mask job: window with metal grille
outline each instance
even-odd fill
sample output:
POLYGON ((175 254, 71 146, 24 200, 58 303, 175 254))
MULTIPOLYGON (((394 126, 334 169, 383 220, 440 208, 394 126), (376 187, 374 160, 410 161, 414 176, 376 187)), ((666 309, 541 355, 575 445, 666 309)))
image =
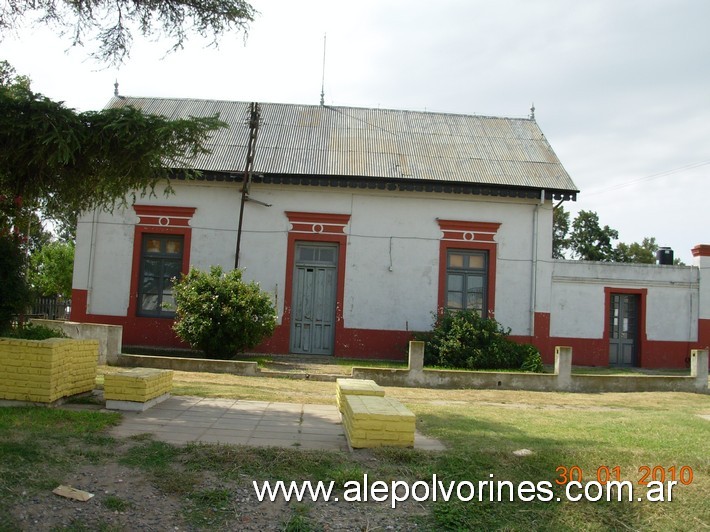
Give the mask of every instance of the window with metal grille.
POLYGON ((182 269, 184 239, 182 235, 166 235, 144 234, 141 249, 141 263, 138 300, 138 314, 142 316, 171 317, 175 316, 175 309, 173 293, 173 282, 180 276, 182 269))
POLYGON ((447 254, 447 289, 446 308, 453 310, 474 310, 486 318, 487 300, 488 253, 484 251, 449 250, 447 254))

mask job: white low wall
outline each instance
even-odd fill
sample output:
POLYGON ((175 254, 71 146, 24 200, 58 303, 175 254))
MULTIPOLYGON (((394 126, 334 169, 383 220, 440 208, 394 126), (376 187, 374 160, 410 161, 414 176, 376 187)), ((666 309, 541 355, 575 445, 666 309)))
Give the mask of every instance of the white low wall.
POLYGON ((698 338, 699 271, 697 267, 592 262, 588 261, 554 261, 552 274, 550 336, 560 338, 602 338, 607 317, 605 313, 605 288, 636 289, 646 289, 646 331, 648 340, 676 341, 693 342, 698 338))
POLYGON ((65 321, 38 319, 30 319, 33 324, 45 326, 53 329, 62 331, 71 338, 76 339, 94 339, 99 341, 99 357, 98 364, 115 364, 121 351, 122 345, 122 327, 115 325, 84 323, 65 321))
POLYGON ((690 360, 690 376, 611 375, 572 375, 572 348, 561 346, 555 347, 555 365, 553 374, 510 372, 497 372, 423 369, 424 346, 422 342, 410 342, 409 361, 409 369, 371 368, 352 367, 352 378, 374 380, 379 386, 410 387, 418 387, 438 389, 484 389, 573 392, 579 393, 634 392, 658 392, 665 391, 710 394, 708 379, 708 350, 692 350, 690 360))

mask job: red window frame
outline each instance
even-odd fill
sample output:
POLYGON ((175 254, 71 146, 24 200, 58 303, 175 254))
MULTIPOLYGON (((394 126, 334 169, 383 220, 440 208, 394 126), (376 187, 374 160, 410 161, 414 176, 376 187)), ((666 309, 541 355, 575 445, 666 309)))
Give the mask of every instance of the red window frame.
POLYGON ((501 224, 492 222, 465 221, 436 219, 443 234, 440 241, 439 264, 438 310, 439 314, 446 308, 447 286, 447 260, 448 252, 457 250, 470 251, 486 251, 488 256, 488 266, 486 288, 487 309, 488 317, 493 317, 495 313, 495 294, 497 251, 497 244, 494 239, 501 224))
POLYGON ((338 244, 338 253, 335 324, 334 355, 338 352, 338 338, 342 336, 344 327, 343 312, 344 302, 347 237, 345 229, 350 219, 350 214, 338 214, 285 211, 291 226, 288 235, 286 273, 284 292, 284 307, 282 325, 289 347, 290 341, 291 309, 293 285, 293 276, 295 264, 295 251, 297 242, 311 242, 334 243, 338 244))
POLYGON ((128 311, 128 315, 151 319, 173 319, 173 316, 147 316, 141 315, 138 304, 138 297, 141 268, 142 245, 145 234, 182 235, 183 239, 183 251, 181 273, 185 274, 189 271, 192 228, 188 225, 196 209, 191 207, 181 207, 142 205, 133 205, 134 210, 139 218, 134 231, 134 241, 132 263, 132 272, 128 311))

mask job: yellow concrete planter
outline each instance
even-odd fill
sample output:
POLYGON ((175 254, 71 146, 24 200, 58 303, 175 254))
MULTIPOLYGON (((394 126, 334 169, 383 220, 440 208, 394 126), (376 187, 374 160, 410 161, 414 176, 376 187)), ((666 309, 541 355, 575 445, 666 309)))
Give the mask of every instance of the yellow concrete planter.
POLYGON ((62 398, 94 390, 99 344, 97 340, 79 340, 56 338, 41 341, 0 338, 0 399, 47 403, 52 403, 62 398))
POLYGON ((384 387, 379 386, 374 380, 345 378, 338 378, 336 381, 336 402, 341 414, 344 410, 344 395, 351 395, 374 396, 384 397, 385 393, 384 387))
POLYGON ((344 399, 343 421, 349 443, 354 448, 368 448, 385 446, 400 447, 413 447, 415 434, 415 415, 396 399, 378 396, 346 395, 344 399))
POLYGON ((142 411, 167 398, 172 388, 173 371, 150 368, 131 368, 112 374, 105 374, 104 379, 104 396, 107 408, 112 409, 142 411))

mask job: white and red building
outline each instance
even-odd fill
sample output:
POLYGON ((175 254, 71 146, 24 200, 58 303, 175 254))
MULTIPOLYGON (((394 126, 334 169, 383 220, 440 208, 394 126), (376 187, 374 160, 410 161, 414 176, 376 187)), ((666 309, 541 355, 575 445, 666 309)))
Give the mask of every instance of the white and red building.
POLYGON ((201 176, 196 180, 173 179, 173 195, 141 198, 130 208, 84 213, 78 224, 71 320, 122 325, 124 345, 183 346, 173 332, 171 279, 193 266, 204 269, 214 264, 233 269, 240 239, 239 268, 271 295, 278 313, 278 329, 258 350, 275 354, 308 353, 363 358, 402 358, 413 331, 429 330, 438 308, 472 308, 495 317, 517 340, 534 343, 549 363, 556 345, 574 346, 574 364, 683 367, 691 349, 710 345, 710 246, 697 246, 694 266, 633 265, 551 260, 553 204, 576 198, 577 189, 534 120, 326 106, 262 104, 247 201, 242 204, 242 184, 247 157, 249 104, 238 102, 116 97, 109 106, 130 105, 172 118, 218 114, 230 127, 216 132, 211 141, 212 153, 193 160, 201 176))

